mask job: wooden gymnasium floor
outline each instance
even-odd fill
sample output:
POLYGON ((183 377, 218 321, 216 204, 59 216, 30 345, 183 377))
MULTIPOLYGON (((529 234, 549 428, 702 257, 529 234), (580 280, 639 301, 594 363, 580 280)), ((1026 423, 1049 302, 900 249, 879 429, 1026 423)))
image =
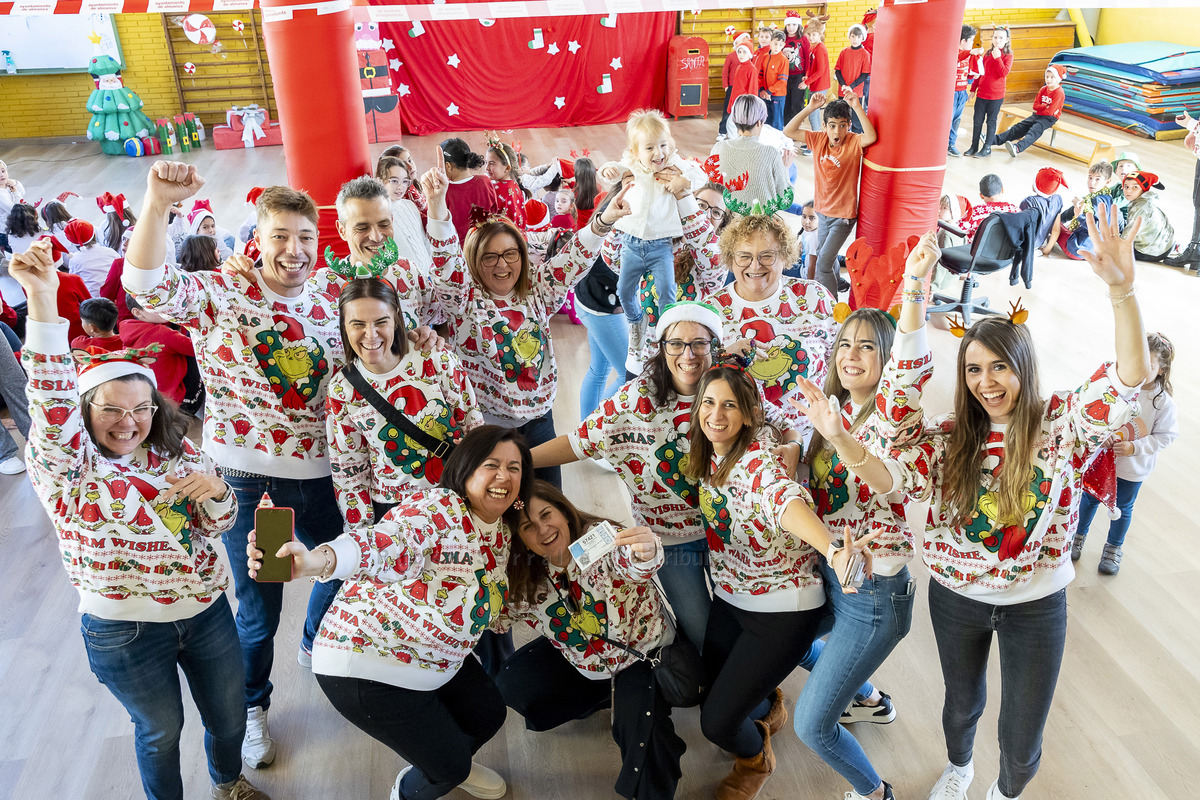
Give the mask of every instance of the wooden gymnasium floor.
MULTIPOLYGON (((1097 524, 1069 592, 1071 621, 1062 675, 1047 729, 1041 770, 1026 798, 1147 800, 1191 797, 1200 761, 1200 557, 1196 544, 1199 417, 1188 406, 1200 390, 1200 359, 1187 337, 1200 306, 1200 281, 1166 266, 1142 266, 1138 294, 1148 329, 1165 331, 1179 347, 1173 376, 1183 438, 1164 452, 1138 503, 1119 577, 1101 577, 1095 572, 1106 524, 1097 524)), ((134 759, 131 724, 123 710, 90 674, 80 638, 75 594, 63 574, 50 525, 24 476, 0 479, 0 798, 115 800, 142 797, 134 759)), ((274 766, 249 774, 255 783, 278 798, 385 798, 401 763, 399 758, 343 721, 294 659, 308 584, 290 586, 277 650, 271 723, 280 751, 274 766)), ((926 605, 926 571, 919 561, 911 566, 920 586, 912 631, 874 678, 894 698, 899 716, 891 726, 856 725, 853 731, 900 799, 923 800, 946 761, 940 725, 941 681, 926 605)), ((996 307, 1021 298, 1038 343, 1044 390, 1073 387, 1112 353, 1112 322, 1104 288, 1083 262, 1038 258, 1034 291, 1011 289, 1002 275, 982 280, 996 307)), ((610 799, 619 759, 602 713, 549 733, 529 734, 516 714, 478 757, 508 778, 512 800, 610 799)), ((103 191, 125 192, 137 209, 148 161, 91 155, 91 145, 5 147, 0 154, 34 199, 71 189, 90 199, 103 191)), ((218 152, 208 147, 184 157, 200 167, 220 223, 235 231, 244 216, 247 188, 286 180, 281 148, 218 152)), ((947 187, 974 199, 981 175, 996 170, 1014 202, 1026 195, 1036 169, 1048 163, 1064 170, 1073 194, 1086 185, 1083 165, 1035 149, 1013 161, 1001 148, 988 160, 950 159, 947 187)), ((780 766, 760 797, 799 800, 840 798, 848 786, 800 743, 789 727, 773 741, 780 766)), ((1136 141, 1134 149, 1166 182, 1164 202, 1182 240, 1190 234, 1193 159, 1180 144, 1136 141)), ((618 157, 624 143, 621 125, 519 131, 525 152, 537 163, 587 147, 597 162, 618 157)), ((696 709, 676 711, 676 722, 688 744, 679 798, 709 797, 732 760, 701 737, 696 709)), ((553 328, 562 378, 556 412, 560 432, 578 422, 578 388, 587 363, 585 331, 559 316, 553 328)), ((614 476, 588 463, 564 468, 565 490, 583 507, 627 517, 614 476)), ((997 773, 996 718, 1000 695, 994 661, 990 704, 979 727, 972 798, 981 799, 997 773)), ((195 709, 188 700, 189 719, 183 740, 183 772, 189 798, 207 797, 208 781, 195 709)), ((933 411, 949 408, 956 339, 944 331, 930 332, 938 373, 927 395, 933 411)), ((680 121, 673 128, 683 154, 707 157, 718 119, 712 117, 680 121)), ((438 136, 409 139, 418 166, 429 166, 438 136)), ((796 195, 811 193, 811 166, 802 159, 796 195)), ((805 682, 799 670, 783 685, 790 704, 805 682)), ((465 136, 481 147, 481 132, 465 136)))

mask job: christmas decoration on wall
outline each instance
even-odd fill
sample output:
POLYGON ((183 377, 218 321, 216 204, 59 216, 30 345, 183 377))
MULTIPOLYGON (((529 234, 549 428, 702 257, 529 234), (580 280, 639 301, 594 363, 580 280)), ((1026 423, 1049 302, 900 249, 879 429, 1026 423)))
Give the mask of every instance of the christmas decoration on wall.
POLYGON ((93 113, 86 134, 88 139, 100 143, 103 153, 120 156, 126 152, 124 141, 131 138, 140 139, 149 135, 154 128, 151 122, 141 110, 144 104, 140 97, 133 91, 124 87, 120 73, 121 65, 109 55, 98 55, 91 59, 88 69, 94 80, 95 87, 87 102, 87 109, 93 113))
POLYGON ((377 22, 356 22, 355 27, 355 41, 358 58, 358 69, 369 141, 373 143, 381 141, 398 141, 401 137, 401 125, 398 96, 393 93, 388 60, 377 22))
POLYGON ((239 19, 232 20, 232 27, 235 32, 239 34, 243 42, 244 49, 249 49, 244 36, 245 22, 239 19))
POLYGON ((217 42, 216 28, 212 21, 206 16, 201 14, 190 14, 183 21, 183 29, 186 36, 193 44, 212 45, 217 42))
POLYGON ((196 71, 196 65, 191 62, 184 62, 183 69, 186 75, 192 76, 192 84, 194 88, 195 86, 194 75, 196 71))

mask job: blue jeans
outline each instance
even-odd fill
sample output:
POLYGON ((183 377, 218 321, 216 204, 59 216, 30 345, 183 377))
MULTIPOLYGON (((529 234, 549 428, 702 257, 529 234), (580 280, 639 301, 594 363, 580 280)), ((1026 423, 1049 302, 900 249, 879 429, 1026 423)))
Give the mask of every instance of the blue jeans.
MULTIPOLYGON (((1119 518, 1109 522, 1107 544, 1118 547, 1123 544, 1132 520, 1132 509, 1143 482, 1126 480, 1117 477, 1116 505, 1121 513, 1119 518)), ((1089 493, 1084 492, 1080 504, 1078 529, 1075 535, 1082 540, 1087 536, 1091 522, 1099 505, 1099 501, 1089 493)))
POLYGON ((596 313, 576 301, 576 311, 587 332, 590 360, 589 367, 582 382, 580 392, 580 420, 585 419, 598 409, 602 400, 609 398, 624 382, 625 362, 628 349, 628 324, 621 313, 596 313), (610 372, 613 376, 609 382, 610 372))
POLYGON ((839 250, 849 237, 856 223, 856 219, 831 217, 818 213, 818 251, 815 272, 815 279, 828 289, 835 299, 837 298, 837 287, 838 277, 837 258, 839 250))
POLYGON ((208 608, 191 618, 169 623, 114 621, 83 614, 80 625, 91 670, 125 708, 135 726, 135 751, 143 787, 148 800, 181 800, 184 796, 180 770, 179 739, 185 719, 178 670, 182 669, 205 728, 205 747, 211 781, 215 784, 233 782, 241 773, 241 747, 245 732, 245 711, 242 703, 244 678, 238 638, 228 601, 223 594, 208 608))
MULTIPOLYGON (((21 365, 4 337, 0 337, 0 393, 7 406, 18 431, 28 440, 31 421, 26 390, 28 379, 21 365)), ((0 462, 18 454, 18 445, 4 426, 0 426, 0 462)))
POLYGON ((1042 599, 1010 605, 993 605, 964 597, 930 579, 929 607, 946 690, 942 719, 949 761, 961 767, 971 762, 977 723, 985 707, 987 690, 986 671, 993 634, 998 638, 1001 676, 1001 704, 998 723, 1000 752, 999 789, 1006 797, 1018 797, 1036 773, 1040 761, 1042 738, 1063 657, 1067 622, 1066 589, 1042 599))
POLYGON ((787 99, 786 95, 778 96, 773 95, 769 104, 768 115, 769 124, 777 130, 782 130, 785 124, 784 119, 784 107, 787 99))
POLYGON ((822 130, 821 110, 818 109, 811 112, 809 116, 809 121, 810 129, 815 132, 818 132, 822 130))
POLYGON ((618 294, 625 316, 630 324, 641 320, 642 310, 637 296, 640 279, 648 271, 653 276, 659 299, 658 316, 669 305, 675 302, 677 291, 675 278, 672 242, 670 238, 646 240, 625 233, 620 258, 620 269, 618 279, 618 294))
POLYGON ((667 545, 664 549, 664 561, 657 574, 660 584, 675 615, 679 631, 699 649, 703 646, 712 601, 708 546, 703 538, 693 542, 667 545))
MULTIPOLYGON (((227 474, 224 478, 236 494, 239 510, 235 523, 222 537, 232 564, 238 605, 236 620, 245 671, 245 707, 269 707, 272 688, 269 678, 274 658, 274 638, 279 625, 284 587, 282 583, 260 583, 250 578, 243 564, 248 532, 254 527, 254 513, 264 492, 268 492, 274 505, 294 509, 296 539, 310 549, 334 539, 342 532, 344 525, 334 492, 332 478, 290 479, 263 476, 245 477, 227 474)), ((324 615, 341 585, 340 581, 314 583, 310 594, 301 643, 309 651, 324 615)))
POLYGON ((965 106, 968 98, 969 92, 965 90, 954 92, 952 115, 949 137, 949 148, 954 148, 956 144, 958 136, 958 129, 965 106))
POLYGON ((841 714, 857 694, 864 694, 862 684, 883 662, 911 628, 915 586, 906 567, 894 576, 881 576, 866 580, 856 594, 842 594, 837 577, 827 565, 822 564, 821 571, 829 601, 834 611, 833 628, 816 663, 811 669, 795 708, 794 722, 796 733, 803 742, 850 783, 858 794, 867 795, 879 788, 882 781, 854 736, 839 724, 841 714))

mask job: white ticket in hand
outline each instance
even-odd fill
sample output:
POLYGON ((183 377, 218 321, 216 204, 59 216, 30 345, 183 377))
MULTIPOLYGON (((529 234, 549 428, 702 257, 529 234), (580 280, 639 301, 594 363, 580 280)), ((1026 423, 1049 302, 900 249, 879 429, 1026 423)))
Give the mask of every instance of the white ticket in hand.
POLYGON ((592 526, 585 535, 570 544, 569 549, 573 559, 581 570, 585 570, 596 561, 602 558, 614 549, 617 532, 610 523, 602 521, 592 526))

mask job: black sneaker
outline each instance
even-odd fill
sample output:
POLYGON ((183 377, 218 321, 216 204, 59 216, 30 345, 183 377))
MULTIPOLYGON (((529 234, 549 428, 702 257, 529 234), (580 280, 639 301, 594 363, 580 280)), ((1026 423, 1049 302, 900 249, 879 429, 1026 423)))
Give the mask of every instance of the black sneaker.
POLYGON ((986 147, 980 151, 974 156, 977 158, 985 158, 990 157, 991 153, 991 147, 986 147))
POLYGON ((881 702, 876 706, 868 706, 856 699, 841 715, 839 723, 844 725, 859 722, 871 722, 877 724, 887 724, 893 721, 897 715, 889 695, 881 692, 881 702))
POLYGON ((976 157, 978 151, 977 147, 973 146, 967 150, 964 154, 967 157, 976 157))
POLYGON ((962 153, 953 146, 949 146, 947 151, 949 156, 956 157, 962 157, 962 153))
POLYGON ((1085 537, 1077 533, 1072 537, 1071 548, 1071 561, 1078 561, 1081 557, 1085 542, 1085 537))
MULTIPOLYGON (((883 780, 884 795, 882 800, 895 800, 895 798, 891 785, 884 781, 883 780)), ((867 800, 868 796, 862 795, 853 790, 851 790, 845 793, 845 800, 867 800)))

